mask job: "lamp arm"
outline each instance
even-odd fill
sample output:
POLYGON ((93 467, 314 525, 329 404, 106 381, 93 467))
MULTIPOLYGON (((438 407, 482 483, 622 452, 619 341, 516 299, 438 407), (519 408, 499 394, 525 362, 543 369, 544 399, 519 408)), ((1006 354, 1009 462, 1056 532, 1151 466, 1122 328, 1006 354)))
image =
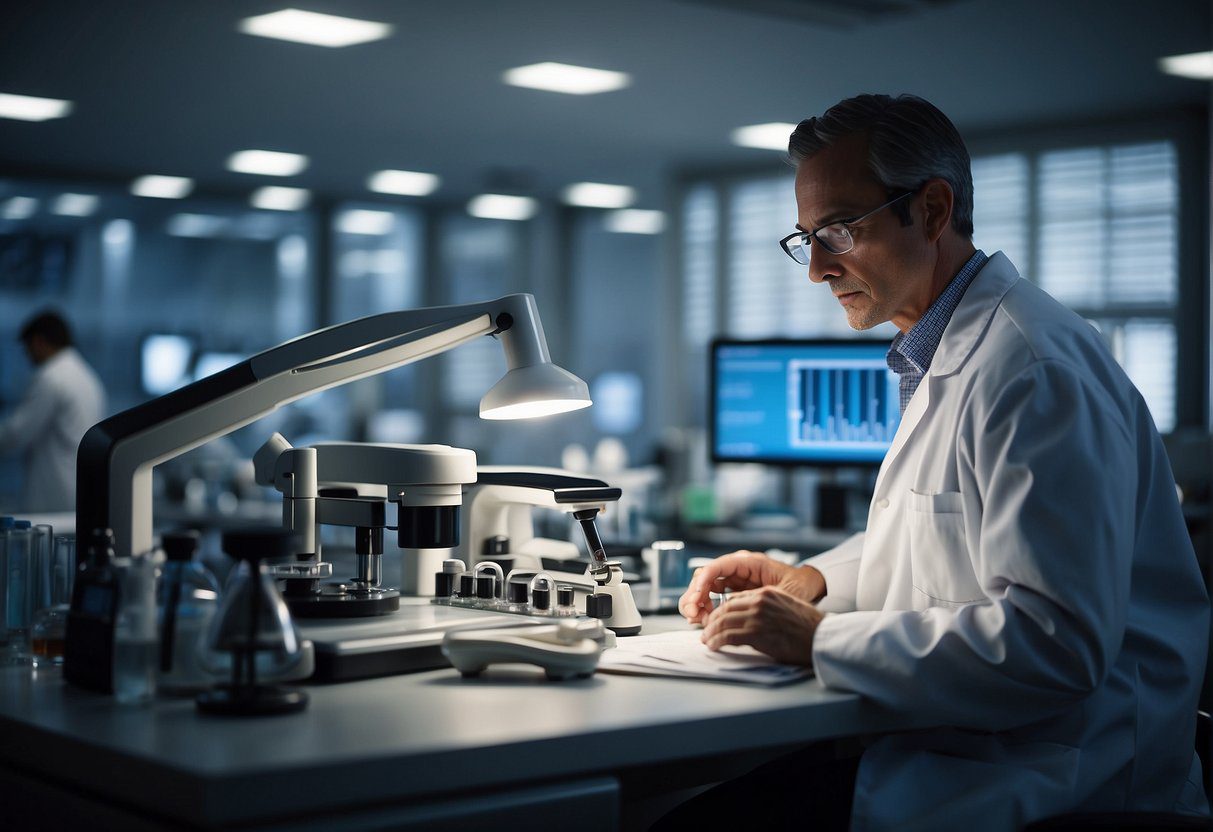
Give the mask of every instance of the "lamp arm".
POLYGON ((103 420, 85 434, 77 453, 77 533, 82 536, 97 528, 112 528, 118 557, 149 551, 152 545, 151 472, 154 466, 252 422, 279 407, 314 393, 439 354, 485 334, 498 335, 510 369, 551 361, 533 295, 513 294, 485 302, 382 313, 318 330, 258 354, 223 371, 103 420))

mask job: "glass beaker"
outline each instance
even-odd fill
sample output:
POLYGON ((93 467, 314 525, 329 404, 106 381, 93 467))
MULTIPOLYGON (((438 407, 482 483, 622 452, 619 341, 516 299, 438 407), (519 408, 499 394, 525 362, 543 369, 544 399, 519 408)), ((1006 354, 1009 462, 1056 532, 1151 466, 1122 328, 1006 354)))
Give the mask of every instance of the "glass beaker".
POLYGON ((33 555, 34 534, 28 521, 17 521, 14 527, 5 532, 4 585, 4 647, 0 659, 0 664, 13 665, 29 665, 32 659, 30 639, 30 628, 32 616, 31 603, 31 567, 33 555))
POLYGON ((35 570, 36 582, 34 612, 31 628, 31 643, 34 666, 62 666, 67 621, 75 572, 75 539, 67 536, 54 537, 48 556, 40 552, 36 556, 35 570))

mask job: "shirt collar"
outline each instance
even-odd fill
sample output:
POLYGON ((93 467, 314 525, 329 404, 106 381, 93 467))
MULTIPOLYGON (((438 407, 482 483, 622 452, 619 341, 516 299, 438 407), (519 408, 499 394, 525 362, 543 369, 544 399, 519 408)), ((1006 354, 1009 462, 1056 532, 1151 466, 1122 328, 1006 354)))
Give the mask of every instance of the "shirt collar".
MULTIPOLYGON (((970 283, 989 259, 984 253, 978 249, 958 272, 939 296, 911 329, 895 337, 889 351, 890 359, 894 359, 893 352, 898 354, 921 374, 928 371, 945 329, 970 283)), ((890 360, 890 367, 895 363, 890 360)))

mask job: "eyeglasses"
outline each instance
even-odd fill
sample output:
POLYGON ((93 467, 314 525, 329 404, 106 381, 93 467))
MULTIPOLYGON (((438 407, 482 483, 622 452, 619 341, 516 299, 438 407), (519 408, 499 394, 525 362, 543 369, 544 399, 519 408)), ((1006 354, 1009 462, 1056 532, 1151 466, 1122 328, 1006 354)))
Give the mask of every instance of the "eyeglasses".
POLYGON ((845 254, 854 248, 854 239, 849 226, 859 223, 882 210, 916 193, 916 189, 903 193, 863 215, 834 222, 810 232, 798 231, 780 240, 780 246, 788 256, 801 265, 808 265, 810 261, 810 246, 814 240, 832 254, 845 254))

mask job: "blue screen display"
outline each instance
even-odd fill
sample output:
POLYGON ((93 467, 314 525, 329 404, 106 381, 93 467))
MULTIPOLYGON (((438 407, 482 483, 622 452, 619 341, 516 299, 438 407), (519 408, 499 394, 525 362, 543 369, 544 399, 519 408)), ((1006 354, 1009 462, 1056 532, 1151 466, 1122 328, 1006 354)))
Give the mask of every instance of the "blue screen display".
POLYGON ((712 346, 712 450, 715 461, 804 463, 809 464, 880 464, 890 446, 900 420, 898 378, 886 365, 887 341, 822 341, 716 342, 712 346))

